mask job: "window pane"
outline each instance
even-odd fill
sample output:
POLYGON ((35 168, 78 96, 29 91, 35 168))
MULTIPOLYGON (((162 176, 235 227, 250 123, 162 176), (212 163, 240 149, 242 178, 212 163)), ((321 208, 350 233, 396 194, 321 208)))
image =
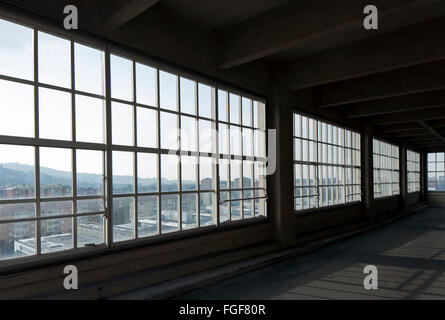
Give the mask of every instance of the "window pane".
POLYGON ((77 217, 77 245, 79 248, 84 247, 87 245, 94 245, 92 244, 98 245, 104 243, 104 219, 102 215, 97 215, 93 216, 77 217))
POLYGON ((181 94, 181 112, 189 114, 196 115, 196 82, 194 81, 189 80, 185 78, 181 78, 180 80, 181 94))
POLYGON ((163 234, 174 232, 179 230, 179 199, 178 195, 161 195, 162 221, 161 228, 163 234))
POLYGON ((200 83, 198 86, 199 94, 198 92, 199 98, 199 115, 202 117, 209 118, 213 118, 213 113, 212 92, 212 88, 209 86, 200 83))
POLYGON ((242 100, 242 115, 243 125, 246 126, 252 126, 252 102, 250 99, 244 98, 242 100))
POLYGON ((253 156, 254 152, 253 147, 253 138, 254 140, 253 134, 253 130, 251 129, 244 128, 242 129, 243 147, 243 155, 246 156, 253 156))
POLYGON ((242 155, 241 144, 241 128, 237 126, 230 126, 230 143, 231 155, 242 155))
POLYGON ((99 50, 75 43, 74 45, 75 55, 75 88, 80 91, 87 92, 103 96, 105 95, 105 60, 104 52, 99 50))
POLYGON ((181 119, 181 150, 188 151, 197 151, 197 120, 194 118, 182 116, 181 119))
POLYGON ((240 124, 240 98, 238 95, 230 94, 230 122, 236 124, 240 124))
POLYGON ((40 148, 40 180, 41 198, 62 197, 72 196, 72 149, 50 148, 40 148))
POLYGON ((243 200, 243 210, 244 218, 246 219, 255 217, 254 216, 254 200, 250 200, 253 198, 253 192, 251 191, 244 191, 243 194, 243 199, 245 199, 247 200, 243 200))
POLYGON ((104 207, 104 203, 103 199, 90 199, 88 200, 81 200, 77 201, 77 212, 78 214, 87 213, 101 213, 105 211, 104 207))
POLYGON ((161 191, 164 192, 179 191, 178 178, 179 175, 178 168, 179 157, 175 155, 161 155, 161 191))
POLYGON ((133 120, 134 115, 133 106, 119 103, 112 102, 112 138, 113 144, 118 145, 125 145, 130 146, 134 145, 134 118, 133 120))
POLYGON ((38 52, 39 82, 67 88, 71 88, 71 46, 70 41, 57 37, 42 32, 38 32, 38 52))
POLYGON ((137 63, 136 64, 136 79, 137 87, 136 85, 137 103, 152 106, 157 106, 157 70, 153 68, 137 63))
POLYGON ((130 197, 124 198, 113 198, 113 242, 119 242, 134 239, 135 235, 134 234, 135 227, 134 222, 134 198, 130 197))
POLYGON ((223 154, 228 155, 230 152, 230 147, 229 149, 230 143, 230 130, 229 130, 227 125, 225 124, 221 124, 220 122, 218 130, 219 138, 219 154, 223 154))
POLYGON ((145 196, 143 197, 138 197, 138 236, 141 238, 156 235, 158 234, 158 221, 159 219, 158 215, 159 209, 157 196, 145 196))
POLYGON ((200 196, 200 225, 201 227, 213 225, 216 223, 214 219, 214 212, 213 195, 215 194, 208 192, 210 193, 201 193, 200 196))
POLYGON ((157 126, 157 111, 145 108, 139 107, 137 109, 137 143, 139 147, 153 148, 157 148, 157 131, 158 133, 157 126))
MULTIPOLYGON (((8 204, 0 205, 0 221, 5 220, 22 219, 35 218, 35 203, 15 203, 13 204, 8 204)), ((1 231, 1 224, 0 229, 1 231)), ((5 235, 1 233, 0 233, 0 234, 5 235)))
POLYGON ((243 188, 252 188, 253 186, 253 162, 251 161, 243 161, 243 188))
POLYGON ((65 218, 59 219, 45 220, 41 221, 41 252, 44 253, 56 252, 71 249, 73 248, 72 222, 72 218, 65 218))
POLYGON ((0 145, 0 199, 4 200, 9 199, 16 199, 35 198, 35 152, 34 147, 4 145, 0 145))
POLYGON ((3 45, 0 48, 0 74, 8 76, 32 80, 34 79, 34 49, 33 30, 29 28, 0 19, 0 41, 3 45))
POLYGON ((101 143, 105 142, 105 104, 104 100, 84 96, 80 95, 76 95, 76 140, 80 142, 101 143))
POLYGON ((138 193, 146 193, 157 192, 158 188, 158 155, 156 154, 138 153, 138 193))
POLYGON ((161 112, 161 148, 163 149, 178 150, 178 116, 170 113, 161 112))
POLYGON ((178 110, 178 99, 177 76, 160 70, 160 108, 176 111, 178 110))
POLYGON ((72 119, 71 94, 55 90, 40 88, 39 91, 39 131, 40 138, 46 139, 67 140, 72 140, 72 119))
POLYGON ((212 123, 209 121, 203 120, 199 120, 199 151, 201 152, 208 153, 212 153, 213 151, 213 140, 212 123))
POLYGON ((5 235, 0 241, 0 261, 10 259, 34 255, 36 254, 35 224, 35 222, 22 222, 16 223, 0 224, 0 234, 5 235))
POLYGON ((133 64, 130 60, 113 55, 110 56, 111 62, 111 92, 112 98, 129 101, 133 101, 133 64))
POLYGON ((197 190, 197 163, 198 161, 196 157, 181 156, 181 162, 182 170, 181 168, 182 180, 182 190, 185 191, 197 190))
POLYGON ((207 158, 201 157, 199 166, 200 168, 200 189, 203 190, 212 190, 213 188, 213 159, 211 158, 207 158))
POLYGON ((241 215, 241 201, 238 199, 241 199, 241 192, 239 191, 234 191, 236 192, 231 192, 231 220, 234 221, 240 220, 242 218, 241 215))
POLYGON ((219 179, 220 189, 229 189, 230 185, 229 187, 229 160, 227 159, 219 159, 219 179))
POLYGON ((130 152, 123 152, 113 151, 113 194, 126 194, 134 192, 134 153, 130 152))
POLYGON ((228 115, 227 111, 228 107, 227 102, 228 102, 227 97, 227 92, 222 90, 218 90, 218 120, 221 121, 228 122, 228 115))
POLYGON ((220 223, 223 223, 230 220, 229 216, 230 210, 230 202, 226 200, 229 200, 229 192, 221 192, 220 194, 219 213, 220 219, 220 223))
POLYGON ((182 197, 182 228, 185 230, 192 229, 197 227, 197 194, 183 194, 182 197))
POLYGON ((73 206, 72 201, 61 201, 59 202, 42 202, 40 206, 40 216, 43 217, 55 217, 59 216, 72 215, 73 213, 73 206))
POLYGON ((231 172, 231 188, 237 189, 242 188, 241 181, 241 161, 239 160, 231 160, 230 168, 231 172))
POLYGON ((0 104, 0 135, 18 136, 27 137, 34 137, 34 90, 33 86, 16 83, 8 81, 0 80, 0 96, 2 97, 2 101, 0 104))
POLYGON ((76 150, 77 180, 77 195, 80 196, 103 195, 103 186, 104 164, 104 156, 102 151, 82 150, 76 150))

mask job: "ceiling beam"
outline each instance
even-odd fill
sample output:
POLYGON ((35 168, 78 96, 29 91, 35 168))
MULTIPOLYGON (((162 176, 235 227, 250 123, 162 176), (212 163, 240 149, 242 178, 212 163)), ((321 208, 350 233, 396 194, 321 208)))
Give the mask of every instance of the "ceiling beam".
POLYGON ((419 120, 419 124, 423 126, 425 129, 429 131, 438 138, 445 144, 445 137, 444 137, 438 132, 433 128, 429 126, 426 122, 421 120, 420 122, 419 120))
POLYGON ((109 26, 114 28, 118 28, 122 26, 153 6, 161 0, 133 0, 119 1, 115 1, 107 4, 110 8, 110 12, 105 20, 105 24, 109 26))
POLYGON ((410 131, 412 130, 419 129, 422 127, 418 124, 414 123, 407 123, 405 124, 400 124, 390 125, 385 127, 381 127, 380 130, 383 134, 395 133, 400 132, 410 131))
POLYGON ((415 65, 445 59, 445 36, 444 19, 437 19, 428 22, 407 27, 399 30, 374 37, 368 40, 364 40, 336 49, 325 51, 321 53, 303 58, 289 64, 286 72, 283 76, 285 85, 289 88, 295 90, 364 76, 415 65))
POLYGON ((434 108, 430 109, 425 109, 421 112, 415 111, 411 111, 403 113, 384 115, 375 116, 368 119, 366 119, 366 123, 373 126, 380 126, 394 124, 406 123, 413 122, 417 122, 421 120, 425 121, 430 120, 445 119, 445 108, 434 108))
POLYGON ((218 58, 218 66, 223 69, 230 68, 291 49, 293 55, 302 56, 361 40, 386 32, 440 16, 445 14, 445 3, 440 1, 420 0, 409 1, 403 0, 374 0, 373 4, 379 9, 379 20, 380 28, 371 32, 365 31, 363 27, 363 8, 370 3, 366 0, 346 0, 341 7, 331 0, 319 0, 317 1, 294 1, 259 15, 239 25, 217 34, 218 58))
POLYGON ((388 114, 414 110, 445 106, 445 91, 436 91, 432 92, 422 93, 376 100, 353 104, 349 106, 348 105, 347 118, 357 118, 366 117, 384 114, 388 114))
POLYGON ((392 135, 397 138, 418 137, 422 137, 429 136, 432 134, 430 132, 425 130, 426 129, 419 129, 417 130, 407 131, 400 133, 396 133, 392 135))
POLYGON ((317 89, 318 104, 321 108, 338 106, 351 103, 355 103, 404 95, 445 89, 445 61, 438 61, 440 62, 429 63, 416 66, 364 77, 352 80, 347 80, 322 86, 317 89))

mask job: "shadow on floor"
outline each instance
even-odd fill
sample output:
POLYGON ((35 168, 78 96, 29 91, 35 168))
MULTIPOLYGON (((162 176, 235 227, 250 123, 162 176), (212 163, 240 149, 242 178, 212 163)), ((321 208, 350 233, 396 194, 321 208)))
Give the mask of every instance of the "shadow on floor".
POLYGON ((405 299, 445 299, 445 208, 435 207, 428 207, 415 214, 382 228, 304 256, 297 257, 191 292, 175 299, 266 299, 405 299), (378 269, 378 290, 364 290, 363 281, 366 276, 363 272, 365 265, 375 265, 378 269))

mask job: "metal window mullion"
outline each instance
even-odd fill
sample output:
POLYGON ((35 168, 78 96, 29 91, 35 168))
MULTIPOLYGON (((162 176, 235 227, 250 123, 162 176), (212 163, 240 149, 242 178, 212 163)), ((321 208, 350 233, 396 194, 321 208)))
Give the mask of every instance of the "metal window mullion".
MULTIPOLYGON (((215 83, 214 88, 214 99, 212 99, 215 104, 214 108, 215 116, 214 115, 215 123, 215 128, 217 136, 215 139, 215 152, 217 156, 215 159, 215 168, 216 178, 215 176, 216 184, 215 188, 216 192, 215 199, 212 205, 214 208, 216 215, 216 224, 217 228, 220 224, 220 157, 219 159, 220 152, 219 141, 220 143, 219 134, 219 104, 218 85, 219 84, 215 83)), ((213 165, 213 158, 212 160, 212 167, 213 165)))
MULTIPOLYGON (((77 217, 75 216, 77 213, 77 153, 76 149, 72 149, 72 178, 73 192, 72 190, 73 198, 73 203, 72 207, 73 211, 72 226, 73 239, 72 237, 73 244, 73 248, 76 249, 77 247, 77 236, 78 238, 77 229, 77 217)), ((70 40, 71 60, 71 87, 74 93, 75 89, 75 71, 74 48, 74 43, 70 40)), ((71 140, 74 141, 76 136, 75 123, 75 98, 73 93, 71 93, 71 111, 72 117, 71 121, 72 129, 72 136, 71 140)))
MULTIPOLYGON (((177 160, 178 160, 177 166, 178 174, 178 182, 179 200, 177 208, 178 208, 178 230, 181 231, 183 230, 182 223, 182 169, 182 165, 181 156, 178 156, 177 160)), ((180 151, 182 150, 182 125, 181 112, 180 114, 181 108, 181 91, 180 78, 181 77, 177 76, 177 106, 179 113, 177 123, 178 133, 179 137, 179 141, 177 146, 180 151)))
MULTIPOLYGON (((134 197, 134 233, 135 239, 139 239, 138 232, 138 154, 136 150, 133 154, 134 154, 134 192, 135 192, 134 197)), ((132 62, 132 70, 133 92, 133 105, 132 103, 133 111, 133 140, 134 146, 136 149, 138 145, 137 136, 137 108, 136 104, 137 100, 137 93, 136 64, 134 60, 132 62)))
MULTIPOLYGON (((200 204, 201 192, 200 194, 201 188, 200 186, 201 182, 200 172, 201 164, 201 148, 199 136, 200 130, 200 122, 199 118, 196 122, 196 143, 198 154, 196 170, 197 184, 197 189, 196 210, 197 216, 196 218, 197 228, 201 228, 200 204)), ((196 115, 200 116, 199 115, 200 106, 199 105, 199 91, 198 84, 199 83, 195 82, 195 105, 196 115)))
MULTIPOLYGON (((244 183, 244 160, 241 160, 241 190, 242 188, 241 195, 241 200, 244 196, 244 191, 243 193, 244 183)), ((239 140, 240 146, 240 150, 241 156, 244 156, 244 141, 243 137, 244 131, 242 127, 240 127, 240 142, 239 140)), ((239 106, 240 113, 239 117, 240 121, 240 124, 243 125, 243 102, 242 104, 243 98, 244 97, 240 96, 240 108, 239 106)), ((242 199, 240 202, 240 214, 241 220, 244 220, 244 202, 242 199)))
MULTIPOLYGON (((34 43, 34 116, 35 134, 35 138, 38 139, 39 137, 39 99, 38 76, 38 33, 37 29, 33 29, 34 43)), ((35 187, 36 209, 35 215, 37 219, 40 217, 40 147, 35 145, 35 187)), ((39 220, 35 220, 35 226, 36 248, 36 255, 41 255, 41 225, 39 220)))
MULTIPOLYGON (((158 230, 158 235, 162 234, 162 210, 161 179, 161 155, 159 152, 157 155, 158 159, 157 163, 158 179, 157 183, 158 185, 158 226, 157 224, 158 230)), ((161 130, 160 107, 160 73, 159 69, 156 69, 156 95, 158 109, 157 114, 157 140, 158 148, 161 149, 161 130)))
POLYGON ((344 154, 343 161, 344 168, 343 187, 343 200, 346 205, 347 197, 347 195, 346 195, 348 192, 346 184, 347 177, 346 172, 347 174, 346 163, 346 154, 347 150, 346 139, 346 131, 347 130, 343 129, 343 156, 344 154))
MULTIPOLYGON (((231 194, 232 185, 231 187, 232 181, 231 182, 232 177, 232 173, 231 171, 232 165, 231 144, 231 108, 230 95, 228 91, 226 92, 227 110, 227 118, 229 123, 228 126, 228 138, 227 142, 228 146, 228 152, 229 156, 228 167, 228 191, 229 189, 228 195, 228 199, 231 199, 231 194)), ((231 200, 228 204, 228 221, 232 221, 232 213, 231 211, 232 203, 231 200)))
POLYGON ((107 185, 106 186, 106 191, 104 194, 107 198, 107 205, 105 217, 106 217, 106 235, 107 245, 110 249, 113 245, 113 212, 112 214, 113 206, 113 180, 112 173, 113 175, 112 166, 113 166, 112 159, 112 121, 111 98, 111 75, 110 54, 109 45, 107 42, 105 50, 105 82, 106 92, 105 96, 106 100, 106 111, 105 115, 106 121, 106 178, 107 185))

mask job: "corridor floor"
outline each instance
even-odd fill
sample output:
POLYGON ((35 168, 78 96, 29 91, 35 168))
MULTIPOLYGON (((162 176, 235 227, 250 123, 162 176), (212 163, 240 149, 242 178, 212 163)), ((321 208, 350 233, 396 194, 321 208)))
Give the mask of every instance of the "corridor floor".
POLYGON ((445 208, 427 207, 415 214, 382 228, 331 246, 307 255, 293 258, 189 293, 176 298, 177 299, 283 299, 445 299, 445 208), (366 290, 363 285, 363 280, 368 275, 363 273, 365 265, 375 265, 378 270, 378 290, 366 290))

